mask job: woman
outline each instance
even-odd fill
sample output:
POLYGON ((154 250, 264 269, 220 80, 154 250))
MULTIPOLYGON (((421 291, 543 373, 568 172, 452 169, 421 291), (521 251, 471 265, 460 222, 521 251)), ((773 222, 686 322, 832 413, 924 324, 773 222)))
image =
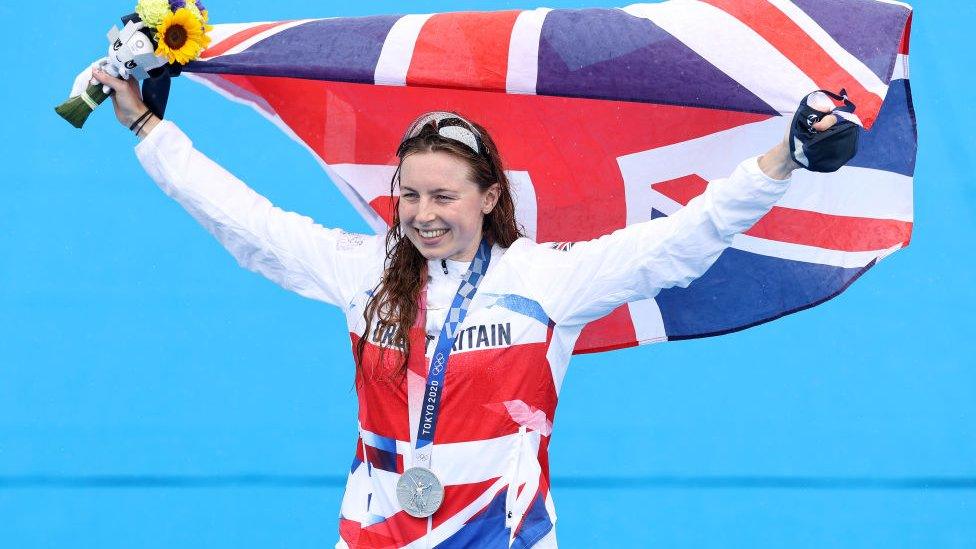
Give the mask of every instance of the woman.
MULTIPOLYGON (((151 177, 247 267, 300 294, 344 308, 356 358, 360 440, 341 507, 339 547, 496 545, 555 547, 555 512, 549 492, 548 447, 559 388, 576 340, 584 326, 626 302, 653 297, 663 288, 686 285, 706 271, 733 239, 763 216, 786 190, 794 164, 785 140, 762 156, 744 161, 727 180, 709 185, 708 190, 674 215, 625 228, 598 239, 569 246, 540 245, 524 237, 517 226, 510 189, 497 149, 485 129, 452 113, 428 113, 410 126, 397 152, 400 162, 390 190, 399 194, 393 225, 385 238, 325 229, 306 217, 280 210, 197 151, 175 124, 147 115, 135 83, 118 80, 96 70, 95 77, 112 88, 117 118, 141 137, 136 153, 151 177)), ((823 131, 837 120, 830 114, 814 127, 823 131)))

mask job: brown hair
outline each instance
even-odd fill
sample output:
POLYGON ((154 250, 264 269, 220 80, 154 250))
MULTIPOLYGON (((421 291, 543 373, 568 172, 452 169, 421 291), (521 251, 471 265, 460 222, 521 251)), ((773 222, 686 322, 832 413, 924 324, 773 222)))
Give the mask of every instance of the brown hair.
MULTIPOLYGON (((366 341, 375 323, 396 327, 393 344, 402 349, 403 355, 397 374, 402 379, 406 372, 411 348, 409 333, 417 318, 420 293, 423 289, 426 277, 427 260, 401 230, 397 199, 395 193, 403 160, 412 154, 430 152, 445 152, 462 160, 469 166, 469 178, 484 192, 497 183, 499 187, 499 197, 495 207, 483 218, 483 233, 490 243, 507 247, 524 235, 516 220, 511 188, 495 144, 485 129, 476 123, 465 120, 480 134, 483 151, 480 155, 461 142, 440 136, 435 122, 425 125, 417 136, 403 140, 397 151, 399 163, 390 183, 390 195, 393 206, 391 226, 386 236, 387 255, 382 278, 364 308, 365 331, 355 346, 356 365, 358 373, 363 373, 363 360, 366 341)), ((381 347, 380 362, 385 348, 381 347)))

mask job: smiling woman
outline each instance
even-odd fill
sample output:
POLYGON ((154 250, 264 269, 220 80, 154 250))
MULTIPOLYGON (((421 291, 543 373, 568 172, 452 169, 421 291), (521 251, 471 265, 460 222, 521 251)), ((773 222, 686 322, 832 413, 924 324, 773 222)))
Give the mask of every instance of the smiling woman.
MULTIPOLYGON (((516 223, 514 199, 496 147, 485 129, 455 113, 435 112, 422 115, 408 128, 397 151, 400 164, 391 181, 391 198, 400 189, 391 229, 386 238, 389 266, 364 311, 367 332, 377 322, 394 326, 399 337, 396 344, 403 349, 399 375, 405 375, 411 344, 407 334, 417 318, 419 298, 426 282, 422 270, 437 271, 436 265, 428 267, 425 260, 440 260, 443 275, 449 274, 446 261, 471 262, 484 238, 489 244, 507 248, 524 235, 516 223), (377 314, 382 306, 384 315, 377 314)), ((361 364, 367 340, 360 339, 356 352, 361 364)))
POLYGON ((489 239, 506 247, 523 235, 516 222, 511 188, 495 146, 484 129, 454 113, 429 113, 416 121, 408 130, 397 152, 400 164, 391 184, 391 196, 400 186, 400 198, 394 222, 426 259, 449 259, 469 262, 474 256, 484 231, 489 239))
MULTIPOLYGON (((585 325, 627 302, 654 297, 663 288, 686 285, 705 272, 738 234, 752 226, 786 191, 794 164, 785 139, 764 155, 743 161, 728 179, 712 182, 704 193, 670 216, 628 226, 598 239, 569 245, 539 244, 521 235, 508 180, 496 146, 486 130, 456 113, 435 112, 423 115, 409 127, 397 150, 399 163, 389 189, 398 204, 387 235, 357 235, 323 227, 304 216, 280 210, 194 148, 174 123, 149 117, 135 151, 149 175, 238 258, 239 263, 302 295, 340 307, 345 312, 356 361, 356 388, 359 405, 357 449, 341 506, 338 547, 397 547, 409 545, 554 547, 556 514, 551 495, 548 452, 558 396, 575 343, 585 325)), ((96 78, 113 88, 117 117, 126 126, 146 110, 134 85, 97 73, 96 78)), ((810 131, 822 131, 832 122, 827 120, 810 131)))
POLYGON ((470 261, 474 256, 481 238, 483 218, 490 213, 498 199, 499 187, 497 182, 484 191, 471 179, 469 166, 463 161, 445 152, 417 152, 404 158, 400 172, 400 196, 397 213, 402 231, 427 259, 447 258, 459 261, 470 261))

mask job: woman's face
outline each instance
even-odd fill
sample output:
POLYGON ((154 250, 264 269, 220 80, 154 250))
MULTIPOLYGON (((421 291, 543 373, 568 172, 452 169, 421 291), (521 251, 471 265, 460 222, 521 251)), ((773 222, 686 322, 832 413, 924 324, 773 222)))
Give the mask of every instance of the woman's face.
POLYGON ((447 259, 469 261, 474 257, 481 241, 483 217, 494 207, 498 197, 498 186, 494 185, 484 192, 470 178, 470 170, 466 162, 448 153, 437 151, 410 154, 402 161, 400 171, 400 196, 398 208, 401 230, 426 259, 447 259))

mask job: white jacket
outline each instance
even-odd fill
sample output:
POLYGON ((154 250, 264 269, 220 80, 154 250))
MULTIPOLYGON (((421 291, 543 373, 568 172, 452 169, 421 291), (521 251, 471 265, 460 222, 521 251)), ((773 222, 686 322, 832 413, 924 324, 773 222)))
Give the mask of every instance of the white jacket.
MULTIPOLYGON (((581 328, 626 302, 653 297, 663 288, 687 285, 706 271, 737 234, 750 228, 785 192, 790 181, 765 177, 754 158, 743 161, 728 179, 711 182, 705 193, 671 216, 626 227, 595 240, 566 245, 540 244, 523 237, 507 249, 495 245, 488 271, 461 326, 451 355, 435 437, 432 468, 447 488, 444 503, 431 520, 412 518, 399 509, 394 490, 400 473, 410 466, 428 360, 434 348, 419 327, 411 335, 414 350, 427 346, 427 361, 413 356, 405 380, 396 383, 383 369, 400 363, 391 328, 376 325, 370 332, 358 388, 360 438, 341 508, 339 546, 461 546, 496 539, 523 546, 555 546, 555 512, 549 490, 548 447, 559 390, 581 328), (387 347, 385 364, 377 364, 378 346, 387 347)), ((344 309, 353 344, 364 335, 363 307, 382 272, 385 255, 384 236, 354 234, 322 227, 306 216, 281 210, 198 151, 174 124, 163 120, 135 150, 147 173, 228 249, 242 266, 260 273, 285 288, 344 309)), ((429 263, 426 334, 437 336, 467 264, 449 261, 446 275, 439 260, 429 263)))

